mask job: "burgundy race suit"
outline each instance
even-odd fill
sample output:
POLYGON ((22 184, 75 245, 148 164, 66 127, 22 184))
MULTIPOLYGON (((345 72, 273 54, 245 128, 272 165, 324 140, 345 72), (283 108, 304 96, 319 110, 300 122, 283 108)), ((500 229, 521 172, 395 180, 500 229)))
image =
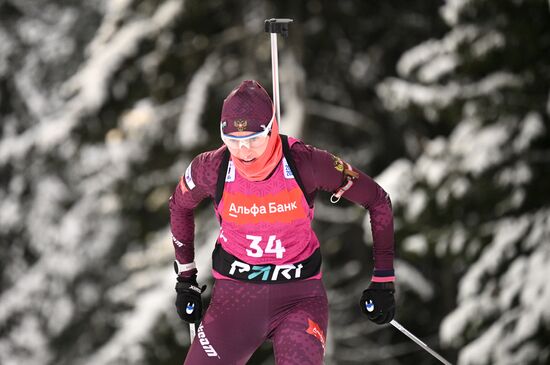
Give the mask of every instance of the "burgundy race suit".
MULTIPOLYGON (((373 281, 394 281, 393 260, 394 254, 392 209, 388 194, 371 178, 329 153, 289 137, 290 157, 302 183, 300 187, 286 158, 282 159, 270 176, 263 181, 250 181, 241 176, 230 160, 226 171, 219 172, 226 146, 199 155, 192 161, 170 200, 170 221, 177 262, 184 265, 194 261, 194 222, 193 211, 204 198, 213 198, 220 229, 213 256, 213 274, 216 279, 211 302, 186 360, 186 364, 245 364, 256 348, 266 340, 273 341, 277 364, 321 364, 324 352, 328 313, 325 291, 321 281, 319 241, 311 228, 314 210, 314 197, 318 191, 335 192, 344 187, 343 197, 369 210, 372 230, 374 267, 373 281), (222 198, 215 201, 219 173, 225 174, 222 198), (296 352, 305 353, 298 362, 296 352)), ((180 273, 181 277, 191 276, 197 272, 192 268, 180 273)))

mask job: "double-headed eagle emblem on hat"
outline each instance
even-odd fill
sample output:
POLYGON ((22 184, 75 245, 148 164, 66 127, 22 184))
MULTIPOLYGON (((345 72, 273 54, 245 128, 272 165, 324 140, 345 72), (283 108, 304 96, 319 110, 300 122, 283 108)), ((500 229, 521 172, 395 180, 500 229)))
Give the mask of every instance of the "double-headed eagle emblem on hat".
POLYGON ((247 120, 239 119, 234 121, 234 125, 237 130, 241 132, 246 130, 247 126, 247 120))

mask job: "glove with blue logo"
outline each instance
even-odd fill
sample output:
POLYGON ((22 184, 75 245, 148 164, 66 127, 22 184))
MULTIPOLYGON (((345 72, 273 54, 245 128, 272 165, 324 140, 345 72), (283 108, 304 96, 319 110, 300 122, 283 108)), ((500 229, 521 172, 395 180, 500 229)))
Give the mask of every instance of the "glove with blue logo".
POLYGON ((197 323, 201 320, 202 314, 202 303, 201 294, 206 290, 206 285, 199 287, 196 280, 196 274, 189 278, 178 277, 175 289, 177 294, 175 305, 176 305, 177 312, 181 319, 189 323, 197 323))
POLYGON ((377 324, 382 324, 389 323, 394 318, 395 312, 395 303, 394 294, 395 290, 393 282, 371 282, 368 288, 363 293, 360 302, 360 306, 362 311, 367 317, 371 321, 377 324))

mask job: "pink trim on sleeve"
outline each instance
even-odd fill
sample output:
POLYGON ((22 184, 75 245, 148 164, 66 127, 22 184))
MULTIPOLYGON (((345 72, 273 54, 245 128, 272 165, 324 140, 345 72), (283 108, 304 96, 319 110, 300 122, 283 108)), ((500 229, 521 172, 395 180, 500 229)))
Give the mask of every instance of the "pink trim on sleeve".
POLYGON ((383 277, 379 277, 373 276, 371 280, 373 282, 394 282, 395 280, 395 276, 383 277))

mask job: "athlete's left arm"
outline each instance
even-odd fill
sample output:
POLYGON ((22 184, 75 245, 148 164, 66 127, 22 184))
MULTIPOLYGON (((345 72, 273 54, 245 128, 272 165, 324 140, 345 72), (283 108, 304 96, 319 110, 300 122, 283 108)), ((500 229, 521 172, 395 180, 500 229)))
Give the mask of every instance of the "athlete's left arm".
POLYGON ((395 280, 393 263, 394 257, 394 239, 393 216, 390 198, 384 189, 370 177, 361 171, 351 166, 341 159, 327 152, 308 145, 295 146, 302 151, 301 156, 296 163, 302 165, 305 161, 309 162, 309 168, 302 169, 298 167, 302 179, 307 190, 313 189, 322 190, 333 193, 347 184, 349 179, 352 184, 341 196, 346 199, 360 205, 369 210, 373 240, 373 253, 374 265, 373 282, 386 282, 395 280))

